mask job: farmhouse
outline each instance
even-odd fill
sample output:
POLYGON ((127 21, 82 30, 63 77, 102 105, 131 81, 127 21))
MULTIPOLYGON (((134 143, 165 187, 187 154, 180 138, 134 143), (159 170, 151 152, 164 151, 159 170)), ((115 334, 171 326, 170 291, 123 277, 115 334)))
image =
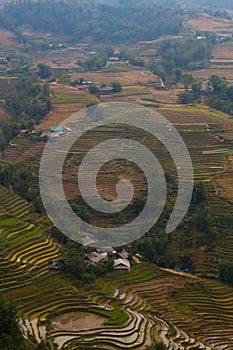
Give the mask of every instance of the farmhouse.
POLYGON ((126 270, 130 271, 130 263, 128 259, 125 259, 119 258, 114 260, 114 264, 113 268, 116 270, 126 270))
POLYGON ((167 91, 168 89, 164 86, 155 86, 155 90, 160 91, 167 91))
POLYGON ((102 248, 96 248, 96 252, 99 254, 112 253, 114 253, 115 252, 113 248, 111 247, 104 247, 102 248))
POLYGON ((50 132, 63 132, 64 128, 61 126, 51 126, 50 128, 50 132))
POLYGON ((106 87, 99 88, 99 92, 104 94, 105 93, 111 93, 113 91, 113 87, 108 86, 104 86, 106 87))
POLYGON ((88 262, 88 265, 98 264, 100 262, 107 261, 108 259, 108 255, 107 251, 106 253, 98 253, 95 251, 94 251, 90 253, 85 255, 84 260, 88 262))
POLYGON ((108 58, 108 60, 113 62, 116 61, 114 62, 119 61, 119 57, 115 56, 111 56, 108 58))

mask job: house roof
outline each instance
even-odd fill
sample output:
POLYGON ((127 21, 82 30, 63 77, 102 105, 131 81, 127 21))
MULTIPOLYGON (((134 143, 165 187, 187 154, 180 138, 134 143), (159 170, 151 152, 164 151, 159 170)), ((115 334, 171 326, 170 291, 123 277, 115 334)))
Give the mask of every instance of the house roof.
POLYGON ((101 254, 94 251, 95 252, 92 252, 88 254, 85 255, 86 260, 87 259, 92 263, 97 263, 103 261, 107 259, 107 254, 101 254))
POLYGON ((123 259, 127 259, 129 257, 129 253, 124 249, 122 251, 118 253, 119 257, 123 259))
POLYGON ((114 262, 114 268, 125 268, 130 269, 130 264, 129 260, 120 258, 119 259, 115 259, 114 262))
POLYGON ((63 127, 61 126, 51 126, 50 129, 51 132, 62 132, 63 131, 63 127))
POLYGON ((109 92, 107 91, 113 91, 113 87, 109 86, 104 87, 100 88, 101 93, 102 92, 105 91, 109 92))
POLYGON ((99 253, 105 253, 112 252, 115 250, 111 247, 105 247, 101 248, 96 248, 96 252, 99 253))

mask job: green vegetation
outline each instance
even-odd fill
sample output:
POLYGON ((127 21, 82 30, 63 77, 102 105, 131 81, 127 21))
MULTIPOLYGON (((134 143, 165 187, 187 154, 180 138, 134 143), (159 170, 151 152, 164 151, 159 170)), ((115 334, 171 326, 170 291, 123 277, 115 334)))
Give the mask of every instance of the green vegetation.
POLYGON ((29 163, 17 163, 13 164, 0 162, 0 181, 1 185, 3 185, 7 188, 11 188, 16 193, 27 200, 31 203, 33 203, 34 209, 35 207, 36 212, 40 213, 44 211, 39 192, 39 189, 37 185, 37 178, 35 177, 36 167, 29 163))
POLYGON ((111 311, 105 311, 98 309, 93 308, 89 310, 103 316, 104 316, 108 318, 107 322, 106 320, 106 325, 110 325, 114 326, 121 325, 128 319, 128 315, 123 311, 120 302, 116 301, 113 301, 108 304, 114 309, 111 311))
POLYGON ((41 79, 46 79, 50 77, 52 73, 52 71, 50 67, 46 65, 40 63, 39 65, 38 63, 38 74, 41 79))
POLYGON ((0 349, 3 350, 26 350, 27 346, 18 325, 18 317, 16 311, 15 306, 12 302, 8 304, 2 299, 0 297, 0 349))
MULTIPOLYGON (((198 349, 211 342, 211 337, 223 348, 232 345, 233 275, 232 252, 233 246, 233 208, 231 200, 225 197, 224 180, 231 180, 232 136, 231 120, 226 113, 233 114, 233 89, 224 78, 213 75, 205 91, 189 72, 207 66, 216 37, 215 33, 205 33, 206 40, 195 39, 196 34, 188 27, 189 7, 180 8, 176 1, 165 0, 162 4, 145 0, 115 1, 72 0, 67 2, 53 0, 36 2, 30 1, 8 2, 0 12, 1 28, 12 29, 16 37, 14 48, 0 63, 4 74, 14 77, 11 82, 1 81, 1 107, 0 122, 3 132, 0 142, 3 151, 0 166, 0 290, 7 302, 0 300, 0 350, 56 350, 52 339, 64 341, 61 350, 88 349, 116 349, 145 348, 152 350, 165 350, 166 346, 161 342, 155 343, 154 331, 168 341, 170 347, 198 349), (129 253, 131 271, 113 270, 114 254, 109 253, 108 260, 97 264, 87 263, 87 256, 93 249, 73 242, 56 229, 45 215, 39 193, 38 179, 39 163, 44 141, 40 137, 40 132, 31 133, 34 126, 47 116, 38 128, 43 131, 51 125, 49 112, 53 104, 52 121, 56 114, 66 114, 77 102, 77 107, 90 106, 101 101, 142 101, 132 96, 151 94, 145 100, 150 108, 157 108, 174 124, 186 143, 193 161, 195 184, 189 210, 180 225, 171 233, 166 233, 165 228, 175 203, 178 189, 177 170, 165 147, 141 130, 121 130, 120 137, 133 138, 153 151, 163 166, 167 185, 166 205, 156 225, 142 237, 124 247, 129 253), (192 106, 181 106, 169 101, 160 104, 160 93, 147 88, 158 83, 147 78, 149 66, 167 84, 182 83, 185 91, 179 97, 182 104, 192 103, 192 106), (55 318, 72 321, 71 312, 76 320, 87 312, 95 319, 103 315, 106 324, 89 326, 88 332, 62 324, 64 329, 53 323, 55 318), (99 86, 84 82, 86 77, 69 82, 79 71, 92 80, 91 72, 97 71, 101 81, 107 81, 99 86), (54 79, 79 87, 78 91, 54 83, 50 93, 48 82, 54 79), (121 76, 124 87, 117 81, 111 82, 111 74, 103 74, 116 71, 129 73, 121 76), (155 38, 169 34, 184 36, 180 39, 160 41, 155 38), (139 81, 128 79, 133 66, 138 67, 139 81), (7 152, 15 154, 16 163, 7 163, 7 152), (50 50, 49 54, 37 52, 33 61, 30 50, 50 50), (177 272, 186 269, 202 278, 177 272), (53 36, 36 33, 30 31, 49 31, 53 36), (109 57, 115 55, 120 59, 111 63, 109 57), (55 70, 40 61, 59 66, 55 70), (10 64, 14 60, 12 71, 4 71, 10 64), (21 129, 29 129, 26 134, 22 133, 15 137, 21 129), (27 341, 22 336, 22 329, 28 333, 27 341), (164 271, 163 267, 173 268, 172 273, 164 271), (17 313, 23 328, 19 330, 17 313), (63 56, 68 68, 63 69, 63 56), (53 56, 62 56, 56 61, 53 56), (114 45, 105 47, 106 42, 114 45), (17 304, 17 312, 12 301, 17 304)), ((106 177, 113 175, 115 181, 127 171, 139 189, 129 206, 122 212, 110 215, 92 210, 80 196, 72 197, 72 190, 76 184, 73 175, 87 150, 103 139, 119 137, 119 127, 98 127, 97 136, 90 131, 83 143, 73 145, 65 161, 64 185, 73 199, 69 201, 74 211, 86 222, 105 227, 120 226, 133 220, 143 210, 147 197, 147 189, 140 172, 121 160, 100 169, 101 176, 97 183, 109 201, 115 190, 105 185, 106 177)), ((174 96, 174 90, 164 92, 165 99, 174 96)), ((222 10, 215 14, 226 19, 228 14, 222 10)), ((102 117, 96 114, 93 119, 97 121, 102 117)))
POLYGON ((52 0, 48 2, 41 1, 37 3, 33 1, 25 3, 20 2, 7 4, 1 14, 2 20, 2 26, 14 29, 19 29, 23 26, 29 26, 32 30, 50 32, 59 35, 66 35, 71 37, 77 41, 84 39, 87 35, 92 37, 95 42, 108 42, 113 43, 134 42, 141 40, 151 40, 165 34, 175 34, 179 32, 182 27, 182 23, 184 16, 184 11, 179 7, 173 8, 166 4, 162 6, 152 2, 135 1, 131 2, 120 2, 116 7, 110 4, 98 3, 89 0, 84 2, 77 0, 73 0, 68 2, 56 1, 52 0))
MULTIPOLYGON (((203 94, 201 88, 201 84, 197 84, 191 74, 185 74, 181 76, 180 82, 183 82, 186 91, 184 93, 180 93, 179 96, 180 102, 184 104, 193 103, 199 103, 202 95, 204 96, 206 104, 215 109, 231 115, 233 115, 233 86, 230 86, 226 79, 227 78, 216 76, 218 75, 212 75, 208 84, 203 94), (191 91, 187 91, 190 86, 191 84, 191 91)), ((226 116, 218 112, 212 112, 211 115, 218 118, 222 119, 226 116)))
POLYGON ((99 100, 95 97, 91 95, 86 94, 78 95, 60 94, 55 94, 53 97, 52 102, 55 103, 59 104, 68 103, 82 103, 86 105, 92 103, 97 103, 98 101, 99 100))
POLYGON ((199 40, 195 38, 191 37, 182 39, 172 40, 166 40, 161 43, 158 50, 157 54, 161 59, 151 62, 151 68, 154 73, 160 76, 163 80, 167 80, 175 82, 179 81, 183 70, 190 70, 190 71, 201 68, 200 66, 206 65, 208 61, 211 56, 211 46, 215 39, 211 36, 205 40, 199 40))
POLYGON ((230 261, 223 261, 218 265, 219 279, 224 283, 226 283, 232 286, 233 286, 233 263, 230 261))
POLYGON ((149 346, 146 347, 146 350, 165 350, 167 349, 166 345, 162 342, 159 342, 153 345, 149 346))
POLYGON ((182 314, 187 315, 189 315, 191 311, 190 310, 187 305, 184 305, 180 303, 176 305, 177 310, 179 310, 182 314))
POLYGON ((0 141, 0 145, 2 149, 18 134, 21 129, 32 128, 36 124, 38 124, 43 117, 50 111, 51 105, 49 90, 48 84, 41 85, 35 76, 30 76, 17 79, 14 83, 14 87, 12 93, 6 96, 4 106, 10 115, 10 119, 3 125, 3 137, 0 141))

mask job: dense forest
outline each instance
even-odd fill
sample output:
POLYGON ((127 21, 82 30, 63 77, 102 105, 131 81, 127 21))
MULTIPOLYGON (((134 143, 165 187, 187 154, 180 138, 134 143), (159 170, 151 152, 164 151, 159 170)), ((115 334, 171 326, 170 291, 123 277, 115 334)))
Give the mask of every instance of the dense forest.
POLYGON ((36 124, 47 114, 51 107, 50 95, 49 90, 48 84, 42 84, 38 81, 36 76, 31 76, 18 79, 16 81, 13 85, 12 93, 6 96, 4 104, 4 108, 7 110, 10 115, 10 119, 3 126, 3 136, 0 140, 0 145, 3 150, 5 145, 14 137, 18 134, 21 129, 32 128, 36 124))
POLYGON ((38 31, 50 32, 59 35, 71 36, 73 40, 77 41, 91 36, 95 42, 109 42, 113 43, 134 42, 141 40, 151 40, 165 34, 176 34, 180 32, 185 13, 181 8, 177 7, 173 8, 159 5, 153 2, 149 2, 145 3, 140 1, 135 3, 127 2, 122 2, 116 7, 107 4, 95 3, 91 0, 83 2, 78 0, 74 0, 67 2, 50 0, 48 1, 37 1, 11 2, 6 5, 0 19, 1 25, 8 29, 15 30, 22 27, 28 27, 33 30, 38 31))

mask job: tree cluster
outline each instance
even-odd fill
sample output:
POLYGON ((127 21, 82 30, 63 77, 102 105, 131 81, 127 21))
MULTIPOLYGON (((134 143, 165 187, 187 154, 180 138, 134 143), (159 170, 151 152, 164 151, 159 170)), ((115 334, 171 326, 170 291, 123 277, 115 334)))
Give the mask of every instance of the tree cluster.
POLYGON ((133 2, 129 1, 125 2, 121 1, 117 4, 95 2, 91 0, 84 1, 78 0, 72 0, 68 2, 51 0, 47 1, 26 1, 11 2, 5 5, 4 11, 0 14, 3 19, 2 24, 8 29, 16 29, 26 25, 34 31, 40 31, 50 32, 59 35, 69 36, 78 41, 91 36, 95 42, 112 42, 110 43, 134 42, 142 40, 152 40, 162 35, 171 34, 176 34, 181 30, 184 17, 184 10, 177 6, 172 8, 171 5, 158 5, 156 1, 150 2, 141 1, 133 2))
MULTIPOLYGON (((226 79, 227 78, 216 76, 218 75, 212 75, 206 88, 204 95, 206 104, 215 109, 222 111, 231 115, 233 115, 233 86, 230 86, 226 79)), ((185 92, 180 93, 179 96, 180 102, 184 104, 192 103, 196 103, 200 102, 201 95, 202 93, 201 88, 201 84, 196 82, 191 74, 185 74, 181 76, 180 82, 183 82, 185 88, 185 92), (191 85, 191 90, 189 89, 191 85)))
POLYGON ((27 77, 19 78, 14 84, 13 92, 6 96, 4 106, 10 115, 10 120, 4 124, 3 129, 3 134, 5 138, 2 142, 1 147, 4 148, 5 144, 18 134, 21 129, 32 128, 36 124, 38 124, 43 117, 48 113, 51 108, 51 104, 50 95, 48 84, 41 85, 38 81, 36 77, 32 76, 33 77, 27 77))
POLYGON ((209 40, 199 40, 195 38, 190 37, 190 38, 179 39, 175 40, 167 40, 162 42, 159 47, 157 54, 160 59, 152 62, 151 64, 151 68, 154 73, 158 75, 164 80, 169 79, 173 76, 173 78, 177 83, 183 70, 189 70, 191 71, 200 68, 202 65, 207 63, 211 55, 211 46, 209 40))
POLYGON ((219 278, 222 282, 230 285, 233 286, 233 262, 229 261, 223 261, 219 264, 218 268, 219 278))

